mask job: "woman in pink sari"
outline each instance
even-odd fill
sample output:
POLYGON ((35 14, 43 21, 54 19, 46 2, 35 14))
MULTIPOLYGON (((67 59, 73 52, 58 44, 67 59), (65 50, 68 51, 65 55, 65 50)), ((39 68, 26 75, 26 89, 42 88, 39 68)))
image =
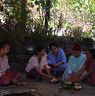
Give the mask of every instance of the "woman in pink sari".
POLYGON ((86 69, 88 73, 88 79, 89 83, 91 86, 95 86, 95 49, 91 49, 87 51, 86 56, 87 56, 86 69))
POLYGON ((8 59, 7 54, 9 53, 10 49, 10 45, 8 43, 4 42, 3 41, 0 45, 0 85, 7 85, 11 83, 17 84, 21 84, 19 82, 21 78, 21 77, 20 73, 16 72, 14 72, 10 71, 10 67, 8 63, 8 59))

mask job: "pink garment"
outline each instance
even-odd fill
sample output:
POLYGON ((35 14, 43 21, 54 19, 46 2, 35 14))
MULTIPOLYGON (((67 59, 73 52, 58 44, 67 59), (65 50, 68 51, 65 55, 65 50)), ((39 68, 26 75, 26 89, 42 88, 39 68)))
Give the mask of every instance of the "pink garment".
POLYGON ((5 75, 6 70, 8 70, 10 68, 8 63, 8 59, 6 55, 2 57, 0 57, 0 78, 4 73, 5 75))
POLYGON ((41 58, 41 62, 39 64, 38 56, 35 55, 30 58, 28 63, 26 67, 26 72, 28 72, 35 67, 38 67, 42 69, 44 68, 44 66, 48 64, 47 58, 47 54, 46 54, 41 58))
POLYGON ((6 55, 2 57, 0 57, 0 85, 5 85, 9 84, 12 80, 19 81, 20 81, 21 77, 20 73, 16 72, 11 72, 9 69, 10 67, 8 63, 8 59, 6 55))
POLYGON ((6 71, 6 73, 1 76, 0 79, 0 85, 5 85, 9 84, 13 81, 19 81, 20 83, 21 79, 21 74, 17 72, 6 71))

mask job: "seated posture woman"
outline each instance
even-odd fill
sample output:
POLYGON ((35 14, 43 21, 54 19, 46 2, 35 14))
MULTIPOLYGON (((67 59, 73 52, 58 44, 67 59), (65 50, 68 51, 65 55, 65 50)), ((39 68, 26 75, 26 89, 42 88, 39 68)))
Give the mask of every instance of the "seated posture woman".
POLYGON ((16 72, 10 70, 10 67, 8 63, 8 59, 7 54, 9 53, 10 49, 10 45, 8 43, 4 42, 3 42, 1 43, 0 44, 0 85, 7 85, 11 83, 18 84, 20 84, 21 78, 21 77, 20 73, 16 72))
POLYGON ((40 45, 41 46, 38 46, 36 50, 36 54, 34 55, 30 58, 28 63, 26 67, 27 77, 30 78, 35 79, 39 81, 43 78, 41 77, 50 78, 51 77, 51 73, 50 70, 51 70, 49 66, 48 65, 47 59, 47 55, 44 47, 40 45))
POLYGON ((88 79, 88 83, 92 86, 95 86, 95 49, 91 49, 89 50, 88 50, 86 55, 87 55, 86 69, 86 70, 88 74, 87 75, 88 79))
POLYGON ((81 47, 79 43, 76 43, 73 47, 73 55, 71 55, 68 62, 67 67, 62 77, 62 78, 64 81, 68 81, 72 83, 75 83, 80 81, 81 78, 82 80, 82 77, 87 73, 84 71, 85 69, 86 55, 82 53, 81 52, 81 47))
MULTIPOLYGON (((59 48, 57 44, 55 43, 51 43, 49 46, 51 51, 50 52, 48 55, 48 59, 49 65, 52 69, 52 75, 56 78, 57 76, 57 78, 61 77, 65 69, 67 64, 67 60, 64 52, 62 48, 59 48)), ((55 81, 56 81, 56 80, 55 79, 55 81)))

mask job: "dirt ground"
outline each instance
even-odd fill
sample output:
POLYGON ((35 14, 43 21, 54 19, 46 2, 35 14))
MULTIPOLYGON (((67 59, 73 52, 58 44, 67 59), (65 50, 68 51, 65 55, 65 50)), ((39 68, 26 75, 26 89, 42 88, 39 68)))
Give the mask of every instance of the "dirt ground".
POLYGON ((46 81, 37 82, 30 80, 27 82, 33 87, 31 88, 35 88, 36 89, 38 94, 40 94, 40 96, 95 96, 95 87, 92 87, 86 84, 82 84, 82 89, 79 91, 72 90, 68 89, 70 90, 64 89, 63 88, 62 92, 59 92, 58 87, 59 84, 51 84, 50 82, 46 81))
POLYGON ((92 87, 86 84, 83 84, 82 82, 82 89, 79 91, 72 90, 68 89, 67 91, 67 89, 63 89, 62 92, 59 92, 58 86, 59 86, 58 82, 57 84, 52 84, 48 81, 42 80, 44 81, 38 82, 37 82, 33 80, 28 79, 24 79, 27 85, 27 87, 23 86, 18 86, 10 87, 6 87, 5 90, 2 86, 2 89, 0 86, 0 93, 3 91, 1 90, 6 91, 8 90, 14 93, 16 91, 21 91, 22 90, 24 92, 31 90, 33 91, 34 88, 35 90, 37 91, 33 93, 32 91, 32 95, 27 95, 29 94, 26 95, 25 93, 20 95, 1 95, 4 96, 95 96, 95 87, 92 87))

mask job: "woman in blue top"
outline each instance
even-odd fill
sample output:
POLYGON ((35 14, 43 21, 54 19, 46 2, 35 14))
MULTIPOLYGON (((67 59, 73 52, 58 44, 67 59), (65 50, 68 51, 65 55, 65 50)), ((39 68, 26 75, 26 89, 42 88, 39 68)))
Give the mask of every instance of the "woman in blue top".
POLYGON ((76 43, 73 47, 73 55, 71 55, 68 62, 67 67, 62 77, 63 79, 63 80, 72 82, 73 83, 80 81, 80 79, 87 73, 84 71, 85 69, 86 55, 81 52, 81 47, 79 43, 76 43))
POLYGON ((62 48, 59 48, 57 44, 55 43, 51 43, 49 46, 51 51, 50 52, 48 55, 48 61, 50 62, 48 62, 52 69, 52 72, 54 77, 61 77, 61 76, 64 71, 66 67, 67 60, 64 52, 62 48))

